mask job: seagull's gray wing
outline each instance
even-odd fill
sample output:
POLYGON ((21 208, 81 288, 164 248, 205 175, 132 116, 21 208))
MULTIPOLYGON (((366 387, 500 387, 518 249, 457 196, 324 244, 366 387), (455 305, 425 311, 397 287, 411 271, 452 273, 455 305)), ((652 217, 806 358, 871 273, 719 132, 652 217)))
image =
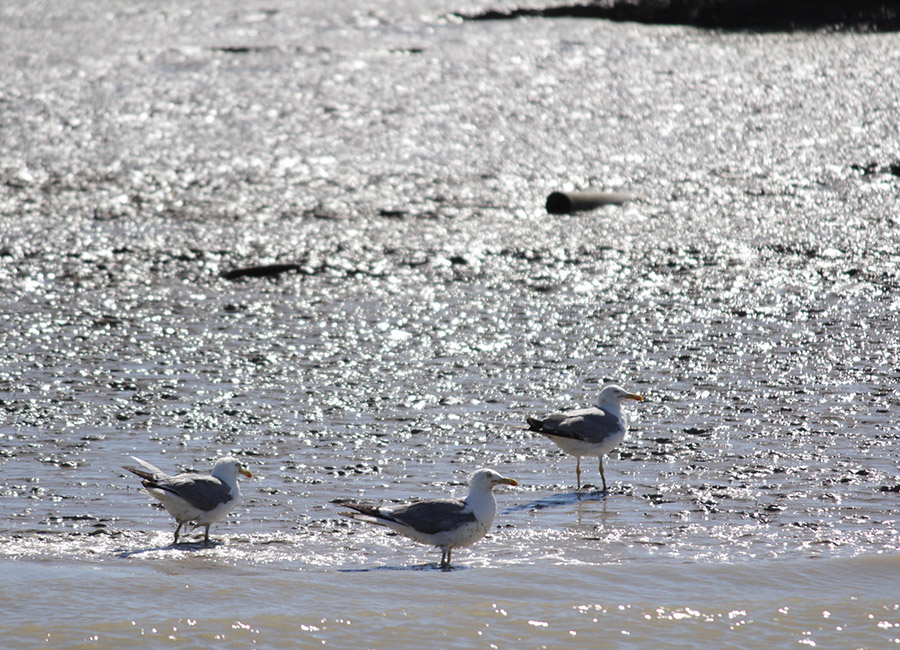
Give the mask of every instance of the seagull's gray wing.
POLYGON ((602 409, 596 408, 590 408, 551 415, 544 419, 528 418, 528 423, 531 430, 547 435, 580 440, 591 443, 600 443, 605 439, 620 432, 623 424, 620 418, 602 409))
POLYGON ((182 474, 172 477, 158 478, 154 481, 144 481, 145 487, 154 487, 171 493, 183 499, 198 509, 209 511, 231 500, 232 496, 231 489, 219 479, 210 475, 201 475, 182 474))
POLYGON ((438 499, 419 502, 391 509, 389 513, 382 511, 380 516, 403 524, 427 534, 434 534, 455 529, 463 525, 477 521, 472 511, 465 511, 465 502, 454 499, 438 499))

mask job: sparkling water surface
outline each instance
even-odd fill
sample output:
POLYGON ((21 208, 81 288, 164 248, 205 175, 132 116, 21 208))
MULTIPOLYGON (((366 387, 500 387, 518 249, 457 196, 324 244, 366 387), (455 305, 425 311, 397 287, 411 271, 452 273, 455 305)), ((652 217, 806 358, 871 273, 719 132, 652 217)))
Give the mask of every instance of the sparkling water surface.
POLYGON ((0 6, 0 302, 0 605, 3 636, 14 647, 567 647, 890 647, 900 642, 897 446, 898 312, 898 38, 897 34, 737 33, 573 19, 466 22, 453 13, 510 3, 462 2, 117 3, 93 1, 0 6), (438 551, 340 517, 336 498, 389 501, 464 493, 467 476, 486 465, 520 481, 519 489, 497 489, 498 517, 487 539, 454 553, 454 571, 437 571, 438 551), (121 467, 134 454, 168 470, 207 470, 225 452, 239 455, 256 477, 242 482, 244 501, 210 532, 217 543, 170 545, 174 523, 121 467), (586 492, 575 494, 575 460, 522 426, 527 415, 589 405, 607 380, 646 396, 628 407, 632 434, 605 463, 610 494, 598 495, 596 462, 584 461, 586 492), (641 199, 576 215, 547 215, 543 200, 558 189, 629 190, 641 199), (274 262, 298 265, 278 278, 222 279, 225 270, 274 262))

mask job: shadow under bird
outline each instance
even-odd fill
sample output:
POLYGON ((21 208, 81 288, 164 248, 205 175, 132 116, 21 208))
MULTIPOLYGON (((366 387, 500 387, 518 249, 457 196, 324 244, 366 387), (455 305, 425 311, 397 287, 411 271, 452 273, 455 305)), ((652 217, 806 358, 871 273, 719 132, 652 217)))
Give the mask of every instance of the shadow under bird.
POLYGON ((618 386, 608 385, 600 391, 596 407, 581 409, 550 415, 544 418, 528 417, 527 422, 530 430, 537 432, 547 437, 559 446, 565 453, 576 456, 577 490, 581 491, 581 480, 580 457, 585 456, 596 456, 599 460, 599 469, 603 485, 603 492, 607 491, 603 462, 603 455, 609 453, 623 441, 627 432, 627 417, 621 412, 620 403, 624 400, 643 401, 643 397, 637 394, 631 393, 618 386))
POLYGON ((517 486, 518 482, 491 469, 478 469, 471 477, 468 495, 465 500, 453 499, 436 499, 395 506, 375 506, 344 500, 336 502, 355 511, 339 514, 364 522, 387 527, 415 541, 441 548, 442 552, 440 567, 445 569, 450 567, 452 549, 469 546, 484 537, 491 528, 496 512, 496 502, 492 488, 501 484, 517 486))
POLYGON ((209 544, 209 526, 225 517, 239 502, 241 495, 237 474, 252 478, 252 474, 242 463, 232 456, 220 457, 215 463, 211 474, 185 473, 169 476, 162 470, 147 462, 131 456, 143 469, 131 466, 123 467, 142 479, 142 485, 150 495, 160 501, 163 506, 176 520, 178 524, 174 536, 174 544, 178 543, 179 532, 184 524, 193 523, 197 526, 205 526, 204 542, 209 544))

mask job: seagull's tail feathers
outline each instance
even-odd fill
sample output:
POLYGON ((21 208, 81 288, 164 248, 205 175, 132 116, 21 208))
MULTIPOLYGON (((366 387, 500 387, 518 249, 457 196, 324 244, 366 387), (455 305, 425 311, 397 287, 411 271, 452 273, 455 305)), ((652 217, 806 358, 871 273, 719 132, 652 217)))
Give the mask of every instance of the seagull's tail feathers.
POLYGON ((377 525, 386 525, 384 515, 380 513, 378 507, 370 505, 346 501, 336 501, 339 505, 350 508, 356 512, 339 512, 340 515, 356 520, 377 525))
POLYGON ((124 469, 130 472, 147 481, 154 481, 154 475, 141 469, 131 466, 123 466, 123 470, 124 469))
POLYGON ((166 476, 166 472, 146 461, 134 456, 131 456, 132 459, 140 465, 154 474, 161 476, 166 476))
POLYGON ((131 466, 123 466, 124 469, 133 473, 142 479, 142 484, 146 489, 159 488, 158 480, 164 477, 165 475, 160 476, 159 473, 150 472, 131 466))
POLYGON ((532 431, 539 432, 543 432, 544 420, 535 417, 529 416, 527 419, 528 429, 532 431))

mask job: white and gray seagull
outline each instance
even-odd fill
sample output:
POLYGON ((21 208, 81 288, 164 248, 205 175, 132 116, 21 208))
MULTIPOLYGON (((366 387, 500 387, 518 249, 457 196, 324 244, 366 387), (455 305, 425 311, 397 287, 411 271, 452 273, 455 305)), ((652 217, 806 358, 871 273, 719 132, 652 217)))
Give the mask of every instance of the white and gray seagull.
POLYGON ((204 542, 209 544, 209 526, 225 517, 240 501, 241 494, 237 478, 238 474, 253 478, 252 474, 242 463, 232 456, 221 457, 215 463, 211 474, 183 473, 171 477, 157 467, 136 457, 131 457, 145 469, 128 466, 123 467, 141 478, 143 486, 149 494, 161 502, 163 506, 176 520, 178 524, 174 535, 174 543, 177 544, 180 531, 184 524, 192 522, 197 526, 205 526, 204 542))
POLYGON ((351 508, 356 512, 343 512, 339 514, 361 521, 390 528, 402 535, 421 543, 441 548, 442 552, 440 567, 445 569, 450 567, 452 549, 471 545, 485 536, 491 528, 496 512, 496 503, 493 491, 494 486, 502 484, 516 486, 518 481, 505 477, 491 469, 479 469, 471 476, 468 496, 465 500, 453 499, 442 499, 426 500, 398 506, 374 506, 345 500, 337 501, 340 505, 351 508))
POLYGON ((599 460, 599 469, 603 484, 603 492, 607 491, 602 457, 618 446, 625 438, 627 431, 627 418, 620 410, 620 402, 626 399, 643 401, 643 397, 637 394, 631 393, 616 385, 607 385, 599 393, 597 406, 550 415, 544 418, 528 417, 527 422, 531 431, 537 432, 549 438, 568 454, 576 456, 577 490, 581 491, 581 480, 580 457, 585 456, 596 456, 599 460))

